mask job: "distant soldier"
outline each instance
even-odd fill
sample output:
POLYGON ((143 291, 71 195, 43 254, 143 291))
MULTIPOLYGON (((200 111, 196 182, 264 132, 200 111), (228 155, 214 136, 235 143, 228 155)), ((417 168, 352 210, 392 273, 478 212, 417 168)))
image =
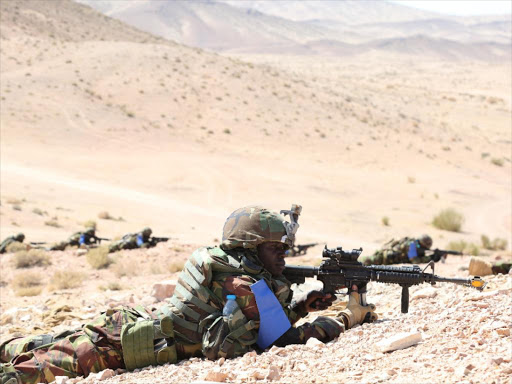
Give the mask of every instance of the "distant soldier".
POLYGON ((10 236, 3 240, 1 244, 0 245, 0 254, 6 252, 8 246, 16 242, 23 243, 25 236, 23 233, 19 233, 14 236, 10 236))
POLYGON ((144 227, 143 230, 135 234, 130 233, 123 236, 121 240, 113 243, 109 247, 109 252, 115 252, 121 250, 128 249, 145 248, 149 248, 155 246, 159 242, 166 241, 170 238, 159 237, 161 238, 151 237, 152 231, 150 227, 144 227))
POLYGON ((102 240, 108 240, 110 239, 101 238, 96 236, 94 227, 90 227, 83 231, 77 232, 70 236, 67 241, 63 241, 55 244, 48 248, 49 251, 58 250, 62 251, 66 249, 67 246, 88 246, 94 244, 101 243, 102 240))
POLYGON ((364 260, 364 265, 383 265, 407 263, 412 263, 416 264, 421 263, 427 263, 432 260, 432 257, 425 254, 425 251, 429 251, 433 243, 432 238, 425 234, 418 238, 418 239, 406 237, 398 240, 393 239, 384 244, 382 249, 378 250, 371 256, 364 260))

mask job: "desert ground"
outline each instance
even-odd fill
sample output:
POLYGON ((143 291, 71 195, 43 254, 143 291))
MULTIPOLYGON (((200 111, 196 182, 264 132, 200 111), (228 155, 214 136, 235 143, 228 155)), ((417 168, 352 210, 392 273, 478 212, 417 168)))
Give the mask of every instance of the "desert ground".
MULTIPOLYGON (((3 1, 0 16, 0 238, 23 231, 27 241, 62 241, 92 220, 97 224, 97 235, 113 239, 150 225, 155 236, 170 236, 171 240, 152 249, 117 252, 105 269, 93 269, 82 249, 47 253, 50 264, 28 268, 15 268, 16 253, 2 254, 0 279, 1 339, 28 333, 52 332, 80 325, 108 306, 138 302, 148 305, 162 305, 150 295, 154 282, 178 277, 179 266, 197 246, 219 244, 225 217, 241 206, 258 203, 276 210, 288 209, 293 202, 303 206, 297 243, 319 242, 319 246, 289 263, 319 264, 323 245, 365 249, 362 255, 369 255, 388 239, 429 233, 434 240, 434 248, 445 248, 454 242, 473 244, 472 253, 491 260, 511 260, 512 226, 512 74, 510 62, 440 61, 429 56, 372 52, 348 58, 277 55, 220 55, 148 35, 72 2, 3 1), (432 226, 433 217, 446 208, 456 209, 465 219, 459 232, 446 231, 432 226), (18 296, 15 282, 37 275, 41 282, 37 296, 18 296), (494 251, 482 248, 481 235, 508 240, 506 250, 494 251), (55 272, 72 270, 80 284, 71 288, 60 288, 55 272)), ((379 322, 352 329, 332 343, 276 348, 260 355, 248 354, 232 361, 214 362, 197 359, 134 373, 121 373, 105 382, 191 382, 199 380, 238 382, 430 382, 507 383, 511 374, 511 276, 490 276, 484 292, 442 284, 434 288, 414 287, 409 315, 399 314, 399 288, 371 283, 368 297, 378 306, 379 322), (423 341, 412 347, 392 353, 375 352, 375 342, 400 332, 420 332, 423 341)), ((469 256, 448 258, 447 264, 437 264, 436 273, 448 276, 466 276, 469 256)))

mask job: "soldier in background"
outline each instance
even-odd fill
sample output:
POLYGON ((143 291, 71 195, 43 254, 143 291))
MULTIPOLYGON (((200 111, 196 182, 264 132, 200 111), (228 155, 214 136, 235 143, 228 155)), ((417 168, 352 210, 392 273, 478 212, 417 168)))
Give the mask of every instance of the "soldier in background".
POLYGON ((431 248, 433 243, 432 238, 428 235, 425 234, 416 239, 407 237, 397 240, 393 239, 384 244, 382 248, 378 250, 371 256, 364 260, 364 265, 385 265, 407 263, 411 263, 415 264, 422 263, 428 263, 432 258, 424 253, 431 248))
POLYGON ((85 231, 80 231, 73 234, 65 241, 60 242, 52 245, 46 249, 52 251, 58 250, 63 252, 67 246, 87 246, 99 243, 103 240, 109 240, 107 239, 97 237, 95 232, 95 228, 90 227, 85 229, 85 231))
POLYGON ((0 380, 2 384, 51 382, 58 376, 85 376, 108 368, 132 370, 148 366, 169 363, 195 356, 204 356, 210 359, 239 357, 250 350, 264 350, 272 345, 304 344, 310 337, 327 342, 339 336, 343 331, 359 324, 376 320, 375 305, 361 306, 357 286, 352 287, 347 307, 336 318, 320 317, 299 326, 292 326, 310 312, 326 309, 335 300, 334 296, 313 290, 296 302, 292 302, 291 284, 283 275, 287 250, 293 246, 301 207, 294 205, 290 211, 280 211, 290 215, 290 223, 282 215, 257 206, 244 207, 233 212, 226 221, 223 232, 223 240, 220 246, 200 248, 193 253, 180 275, 174 294, 169 303, 154 311, 137 306, 133 308, 122 307, 109 309, 95 320, 68 334, 46 335, 8 340, 0 345, 0 380))
POLYGON ((20 243, 24 243, 23 242, 26 236, 22 233, 15 234, 17 235, 6 237, 8 238, 4 239, 0 245, 0 254, 4 253, 7 251, 7 247, 12 244, 16 242, 20 243))
POLYGON ((152 232, 151 228, 145 227, 139 232, 134 234, 130 233, 123 236, 122 239, 112 243, 109 247, 109 252, 115 252, 120 250, 142 248, 148 248, 152 246, 150 239, 152 232))

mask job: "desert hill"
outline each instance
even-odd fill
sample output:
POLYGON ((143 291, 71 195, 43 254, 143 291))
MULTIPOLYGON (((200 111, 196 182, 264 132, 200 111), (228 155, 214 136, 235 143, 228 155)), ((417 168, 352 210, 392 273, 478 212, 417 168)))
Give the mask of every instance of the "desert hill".
POLYGON ((375 48, 385 54, 393 54, 399 45, 401 54, 416 57, 419 51, 424 58, 451 60, 476 60, 483 61, 502 60, 511 61, 510 34, 512 22, 504 15, 492 17, 463 17, 445 16, 383 1, 367 1, 289 2, 285 1, 271 2, 174 1, 102 2, 79 0, 111 16, 148 32, 188 45, 221 52, 263 54, 324 55, 343 56, 356 54, 362 55, 375 48), (429 45, 423 52, 420 44, 404 44, 404 40, 417 38, 419 37, 429 45), (381 44, 383 38, 390 43, 381 44))

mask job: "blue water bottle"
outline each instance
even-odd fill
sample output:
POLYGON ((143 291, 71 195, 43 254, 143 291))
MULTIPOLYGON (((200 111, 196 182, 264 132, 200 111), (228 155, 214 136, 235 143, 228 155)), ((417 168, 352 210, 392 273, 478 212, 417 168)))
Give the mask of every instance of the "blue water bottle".
POLYGON ((228 295, 226 296, 227 300, 223 309, 223 317, 227 320, 228 320, 230 316, 238 307, 238 305, 236 301, 236 295, 228 295))

